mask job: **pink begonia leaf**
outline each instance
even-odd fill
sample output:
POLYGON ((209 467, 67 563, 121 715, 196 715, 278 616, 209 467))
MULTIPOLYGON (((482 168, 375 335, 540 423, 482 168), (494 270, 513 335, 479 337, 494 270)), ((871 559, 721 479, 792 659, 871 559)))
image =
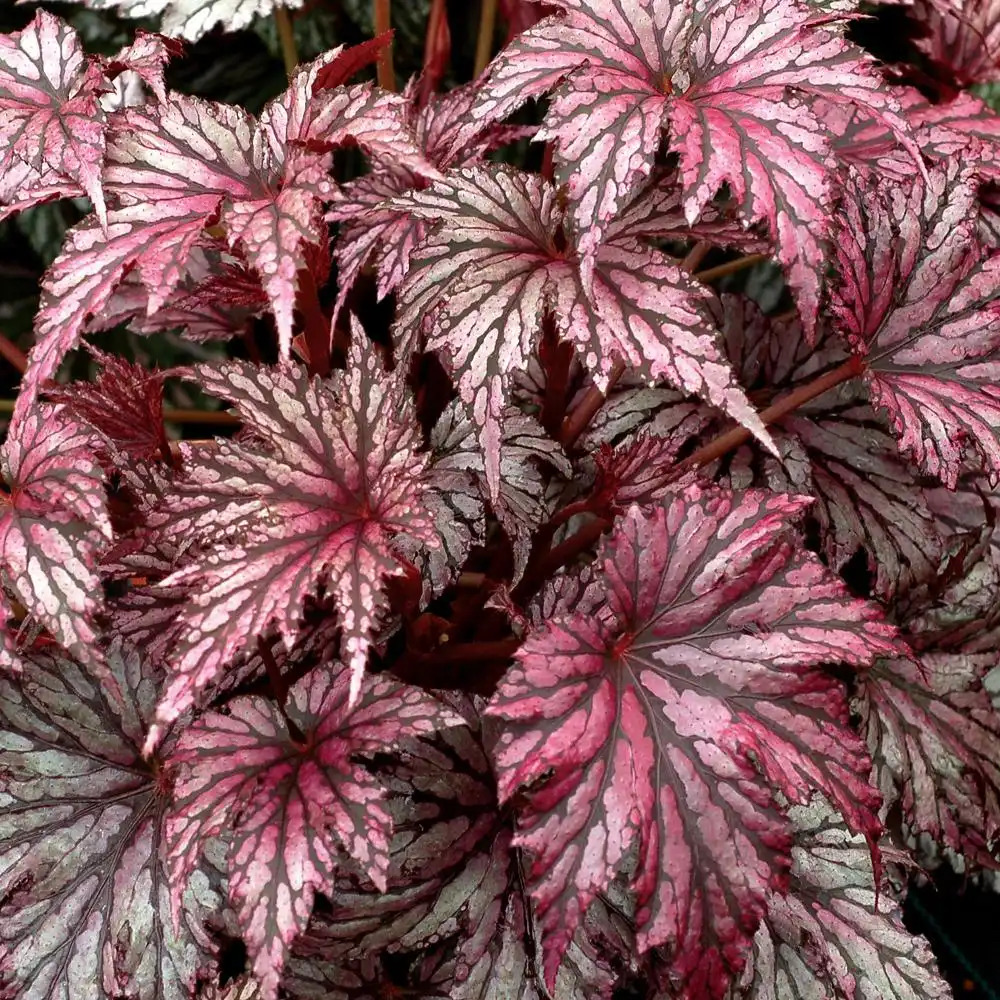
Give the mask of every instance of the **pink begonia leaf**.
POLYGON ((167 102, 167 95, 164 77, 165 65, 173 58, 180 56, 184 50, 181 44, 168 38, 141 30, 136 32, 134 41, 106 61, 105 71, 109 77, 113 78, 122 72, 130 71, 138 75, 160 102, 167 102))
POLYGON ((886 415, 902 452, 924 472, 954 486, 965 454, 973 455, 993 475, 1000 474, 1000 293, 1000 258, 985 255, 978 242, 978 183, 974 167, 961 157, 932 170, 929 185, 913 184, 903 188, 850 171, 835 244, 835 258, 840 278, 830 301, 836 328, 865 362, 865 379, 874 407, 886 415))
POLYGON ((285 709, 288 721, 276 704, 259 697, 238 698, 228 703, 226 715, 210 711, 182 733, 170 760, 176 771, 173 804, 166 821, 172 904, 179 914, 184 888, 206 839, 226 833, 229 839, 229 890, 264 1000, 275 1000, 282 968, 292 941, 307 926, 316 890, 330 892, 343 855, 352 858, 378 887, 385 889, 392 824, 380 778, 353 757, 387 751, 401 740, 462 721, 428 693, 387 678, 365 679, 359 697, 350 693, 354 683, 350 670, 339 665, 315 669, 291 689, 285 709))
POLYGON ((115 643, 107 649, 106 663, 118 690, 112 691, 72 660, 35 654, 16 684, 0 678, 0 723, 5 735, 0 747, 0 985, 0 994, 28 1000, 63 1000, 86 997, 95 1000, 190 1000, 199 974, 211 974, 215 947, 205 922, 222 908, 210 871, 198 870, 179 899, 179 924, 172 924, 162 843, 169 796, 159 764, 143 761, 140 750, 156 694, 147 666, 136 653, 115 643))
POLYGON ((821 997, 840 997, 850 1000, 875 997, 885 1000, 950 1000, 953 992, 938 972, 928 941, 904 928, 901 907, 883 891, 877 893, 869 846, 863 838, 853 833, 819 796, 809 805, 792 807, 790 814, 796 833, 788 895, 768 894, 766 913, 755 936, 752 957, 732 997, 749 1000, 817 1000, 821 997))
POLYGON ((900 643, 875 606, 850 597, 844 585, 798 542, 790 526, 807 501, 763 492, 735 493, 693 487, 649 510, 632 507, 599 552, 597 582, 581 599, 563 602, 527 637, 486 711, 501 720, 502 735, 493 753, 501 801, 518 798, 518 843, 530 857, 529 882, 543 931, 548 985, 587 905, 619 875, 627 875, 636 898, 637 941, 640 951, 666 944, 672 949, 672 976, 681 998, 721 997, 742 964, 769 889, 783 887, 790 833, 774 799, 803 804, 819 788, 848 816, 851 827, 870 836, 879 830, 877 793, 867 784, 868 758, 863 744, 849 728, 845 687, 820 667, 845 662, 860 668, 900 643))
MULTIPOLYGON (((388 954, 416 956, 406 979, 425 996, 440 996, 455 1000, 490 1000, 501 987, 504 1000, 541 1000, 548 995, 539 977, 538 944, 530 901, 524 889, 519 852, 513 848, 510 820, 498 811, 490 764, 478 733, 462 725, 443 730, 435 740, 412 742, 381 770, 389 793, 384 805, 392 813, 394 831, 385 893, 364 879, 339 880, 328 911, 316 916, 291 961, 284 987, 292 998, 315 996, 323 985, 335 998, 365 995, 351 992, 355 977, 363 979, 366 960, 388 954)), ((608 1000, 631 943, 628 923, 598 898, 575 935, 560 971, 554 995, 563 1000, 608 1000)))
MULTIPOLYGON (((387 202, 411 189, 424 187, 427 181, 412 171, 401 167, 396 155, 374 156, 369 173, 336 191, 328 219, 342 224, 336 247, 340 293, 338 313, 357 278, 373 254, 377 273, 377 289, 380 299, 395 289, 407 274, 412 253, 427 233, 426 223, 387 202)), ((398 109, 402 127, 426 159, 425 173, 482 162, 486 153, 504 138, 504 132, 488 121, 472 118, 469 113, 477 93, 474 85, 461 86, 443 94, 433 94, 426 104, 420 105, 417 80, 409 82, 398 109)))
POLYGON ((708 292, 655 249, 638 246, 634 238, 604 245, 597 252, 589 297, 584 288, 580 256, 572 245, 567 248, 556 188, 541 178, 505 168, 470 168, 454 171, 427 189, 396 200, 416 217, 439 224, 421 245, 401 291, 396 345, 404 358, 416 348, 421 333, 455 379, 459 393, 479 429, 490 498, 500 496, 502 419, 510 396, 510 372, 525 367, 548 317, 562 338, 574 344, 598 385, 603 387, 616 360, 626 361, 647 381, 664 379, 722 409, 767 443, 769 436, 720 353, 718 334, 707 315, 708 292))
POLYGON ((165 453, 169 447, 163 420, 163 375, 146 369, 123 358, 92 349, 92 353, 101 365, 101 370, 95 382, 76 381, 48 390, 47 397, 64 404, 67 411, 97 432, 107 445, 113 458, 148 459, 165 453))
POLYGON ((405 567, 392 542, 400 533, 433 548, 439 535, 424 499, 427 456, 417 452, 423 442, 402 377, 384 373, 377 351, 364 345, 364 334, 356 324, 347 369, 324 381, 309 379, 301 369, 288 366, 273 369, 235 362, 216 367, 200 366, 197 373, 206 390, 231 401, 265 446, 247 446, 219 439, 214 452, 192 452, 185 464, 188 474, 165 504, 166 524, 181 525, 200 548, 200 558, 161 583, 166 590, 180 583, 190 588, 190 597, 181 615, 183 623, 149 745, 154 746, 163 726, 174 720, 253 638, 273 628, 289 643, 297 634, 305 600, 322 586, 336 607, 342 631, 342 656, 351 672, 353 697, 359 693, 372 631, 386 610, 385 577, 402 573, 405 567))
POLYGON ((353 139, 369 152, 395 147, 403 165, 423 163, 400 128, 396 109, 403 97, 379 91, 370 85, 324 89, 315 82, 340 53, 336 50, 297 71, 285 93, 268 104, 258 121, 241 109, 174 93, 166 103, 127 110, 117 114, 107 147, 103 186, 114 204, 105 234, 89 218, 69 232, 64 249, 44 279, 42 303, 35 322, 36 343, 22 387, 18 411, 29 405, 38 386, 53 376, 66 353, 76 346, 88 320, 102 311, 128 271, 135 268, 149 293, 147 309, 151 315, 164 305, 181 280, 190 254, 207 240, 205 226, 220 220, 230 244, 240 251, 261 280, 277 322, 282 356, 289 355, 298 269, 306 265, 306 245, 327 239, 320 208, 333 190, 327 172, 333 147, 353 139))
POLYGON ((503 119, 527 100, 557 89, 538 139, 556 143, 557 178, 568 184, 572 219, 584 254, 595 252, 607 223, 623 209, 651 170, 664 135, 680 158, 685 212, 691 222, 727 183, 746 222, 764 221, 773 235, 810 335, 818 309, 832 201, 830 145, 824 128, 809 107, 814 97, 871 105, 891 126, 904 134, 906 127, 872 60, 829 25, 829 17, 793 0, 714 0, 667 5, 645 0, 621 8, 592 0, 562 0, 563 14, 547 18, 515 39, 497 58, 472 112, 478 116, 503 119))
POLYGON ((102 225, 107 219, 101 173, 104 156, 107 123, 99 97, 111 88, 98 61, 86 56, 74 28, 44 10, 39 10, 24 31, 0 36, 0 202, 9 206, 0 210, 0 216, 50 197, 90 197, 102 225))
POLYGON ((973 84, 1000 80, 1000 4, 995 0, 913 0, 910 13, 918 25, 916 43, 950 87, 963 88, 973 84))
POLYGON ((36 404, 22 420, 13 425, 0 452, 0 464, 8 493, 0 506, 0 575, 21 603, 71 655, 98 668, 102 662, 94 621, 103 606, 103 593, 96 566, 100 554, 113 536, 108 514, 103 472, 95 456, 97 437, 91 429, 69 417, 62 408, 47 404, 36 404))
POLYGON ((134 18, 146 18, 160 16, 160 29, 163 34, 195 42, 219 24, 227 33, 247 28, 256 18, 272 15, 279 6, 292 10, 300 9, 304 0, 216 0, 84 0, 84 5, 97 10, 113 9, 123 16, 134 18))

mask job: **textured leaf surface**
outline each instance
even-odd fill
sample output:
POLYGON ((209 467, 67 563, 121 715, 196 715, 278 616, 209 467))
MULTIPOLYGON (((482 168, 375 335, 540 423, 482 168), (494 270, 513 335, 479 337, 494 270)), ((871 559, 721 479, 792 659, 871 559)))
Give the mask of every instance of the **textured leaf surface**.
POLYGON ((189 1000, 198 973, 211 973, 212 953, 204 921, 221 903, 205 871, 194 871, 180 902, 180 925, 172 927, 167 877, 161 853, 167 797, 156 766, 143 761, 140 752, 146 724, 155 702, 155 686, 138 655, 113 646, 106 658, 119 690, 112 695, 71 660, 36 656, 17 685, 0 678, 0 939, 0 994, 27 1000, 117 1000, 124 995, 140 1000, 189 1000))
POLYGON ((364 347, 364 333, 356 326, 347 369, 325 382, 309 380, 301 369, 286 367, 272 369, 239 363, 197 369, 207 391, 231 401, 262 443, 259 448, 220 440, 212 453, 201 452, 188 466, 190 475, 164 504, 165 523, 183 531, 205 548, 203 558, 163 582, 163 589, 185 583, 192 591, 182 615, 184 629, 173 656, 170 679, 158 711, 156 729, 177 717, 249 641, 273 627, 288 643, 296 635, 305 599, 322 586, 336 607, 343 632, 342 653, 358 692, 372 631, 385 609, 383 577, 400 573, 403 566, 391 543, 400 532, 433 548, 438 534, 423 500, 426 457, 417 453, 421 434, 401 379, 384 373, 376 350, 364 347))
POLYGON ((914 0, 911 13, 919 25, 916 43, 933 62, 936 69, 950 86, 962 87, 979 82, 988 82, 1000 79, 1000 5, 994 0, 914 0))
POLYGON ((861 667, 896 642, 874 607, 850 598, 843 586, 813 555, 803 552, 788 528, 804 501, 756 492, 737 494, 691 488, 645 515, 633 507, 599 554, 599 585, 607 589, 606 603, 592 595, 555 609, 546 623, 529 634, 489 705, 488 714, 502 719, 503 734, 494 753, 501 801, 525 790, 516 841, 530 856, 529 880, 544 932, 547 981, 551 984, 566 943, 591 900, 619 874, 628 875, 636 898, 639 949, 668 944, 675 950, 672 973, 682 997, 722 996, 742 962, 769 887, 782 887, 789 836, 771 793, 801 804, 819 787, 839 804, 856 830, 877 831, 877 797, 866 781, 868 755, 848 726, 845 690, 818 666, 844 661, 861 667))
POLYGON ((39 10, 30 24, 22 31, 0 36, 0 219, 7 213, 53 197, 89 196, 102 222, 106 216, 101 174, 105 145, 106 118, 99 101, 101 93, 110 88, 99 63, 87 57, 73 28, 44 10, 39 10))
POLYGON ((873 66, 861 52, 795 0, 754 0, 737 4, 724 0, 666 5, 647 0, 625 6, 586 0, 565 0, 563 16, 547 18, 514 40, 498 57, 473 112, 503 118, 521 104, 558 86, 539 138, 557 143, 558 177, 568 184, 582 250, 593 252, 604 224, 622 210, 650 170, 665 132, 669 132, 671 148, 679 153, 686 214, 693 220, 726 182, 747 222, 764 221, 775 237, 810 332, 817 312, 830 201, 829 143, 808 102, 813 96, 872 105, 888 116, 894 127, 903 127, 873 66))
POLYGON ((65 405, 68 412, 100 434, 113 456, 127 456, 133 459, 147 459, 163 453, 168 447, 163 420, 163 380, 161 375, 149 372, 140 366, 114 355, 93 351, 103 368, 94 383, 76 382, 51 390, 47 396, 65 405))
POLYGON ((319 208, 333 188, 327 173, 332 147, 351 138, 367 149, 383 149, 393 144, 403 165, 412 161, 407 138, 402 134, 394 110, 402 99, 367 85, 323 90, 321 72, 334 64, 340 50, 335 50, 297 71, 287 91, 269 104, 258 120, 241 109, 174 94, 166 104, 127 109, 118 116, 108 143, 104 187, 117 206, 109 213, 106 234, 90 218, 73 229, 44 283, 42 304, 36 320, 36 344, 21 396, 30 400, 31 391, 54 374, 65 353, 76 345, 87 321, 104 309, 128 270, 135 268, 149 293, 146 312, 155 313, 179 284, 192 251, 206 242, 205 226, 217 220, 230 244, 258 275, 276 319, 283 356, 289 355, 298 272, 307 263, 305 246, 326 239, 319 208))
POLYGON ((887 415, 900 449, 924 471, 954 486, 966 453, 973 454, 993 475, 1000 471, 1000 399, 995 388, 1000 377, 997 349, 1000 344, 1000 286, 997 257, 985 256, 977 240, 978 208, 976 176, 957 159, 932 171, 929 186, 911 185, 908 190, 862 177, 853 171, 835 246, 841 281, 831 303, 838 327, 868 366, 865 376, 874 406, 887 415))
POLYGON ((645 380, 666 380, 720 408, 767 442, 767 432, 721 357, 717 334, 706 315, 707 293, 658 251, 637 246, 635 238, 602 246, 591 276, 592 294, 585 293, 580 259, 572 247, 564 249, 563 215, 555 189, 539 177, 505 169, 464 168, 426 190, 402 197, 396 202, 419 218, 440 223, 420 248, 400 296, 399 336, 403 355, 410 353, 423 330, 427 348, 439 352, 479 430, 491 498, 499 496, 502 423, 510 392, 510 371, 525 368, 547 317, 563 338, 574 344, 599 385, 605 382, 617 358, 629 363, 645 380))
POLYGON ((11 429, 0 455, 5 486, 9 491, 0 507, 0 566, 4 581, 26 608, 64 648, 82 661, 96 666, 101 661, 93 619, 103 606, 103 592, 95 567, 101 550, 111 537, 102 471, 95 459, 96 439, 92 431, 50 404, 39 404, 11 429))
POLYGON ((271 15, 279 5, 294 10, 302 6, 302 0, 260 0, 85 0, 85 5, 95 9, 115 9, 126 17, 141 18, 161 16, 160 29, 164 34, 195 41, 218 25, 226 32, 238 31, 249 26, 255 18, 271 15))
POLYGON ((853 834, 819 797, 811 805, 795 807, 789 813, 797 832, 788 895, 770 894, 767 911, 754 939, 753 957, 743 977, 744 987, 733 994, 751 1000, 813 1000, 833 996, 856 1000, 873 996, 890 1000, 948 1000, 953 992, 938 973, 932 952, 925 939, 911 934, 903 925, 901 909, 885 892, 876 893, 869 846, 860 835, 853 834))
MULTIPOLYGON (((332 899, 331 911, 315 919, 291 963, 286 988, 293 998, 331 995, 337 1000, 356 996, 354 982, 369 977, 368 959, 389 954, 408 965, 406 981, 423 996, 471 1000, 537 1000, 548 995, 541 982, 531 905, 523 885, 520 854, 512 847, 510 822, 499 814, 489 762, 477 733, 463 726, 445 729, 436 740, 409 744, 384 771, 395 831, 391 848, 387 892, 379 893, 369 884, 344 879, 332 899)), ((574 937, 559 975, 555 993, 562 1000, 607 999, 616 980, 615 965, 624 961, 630 944, 627 923, 599 899, 574 937)))
POLYGON ((180 895, 206 838, 229 831, 229 887, 263 998, 275 999, 280 975, 291 941, 307 926, 316 890, 330 891, 341 856, 348 855, 381 889, 385 887, 392 823, 382 803, 382 782, 351 755, 384 751, 399 741, 457 721, 430 695, 386 678, 366 681, 355 709, 350 709, 352 678, 348 668, 318 667, 290 690, 286 712, 305 740, 292 733, 276 704, 261 698, 239 698, 229 703, 227 714, 207 713, 182 734, 172 759, 179 768, 167 831, 174 907, 180 905, 180 895))

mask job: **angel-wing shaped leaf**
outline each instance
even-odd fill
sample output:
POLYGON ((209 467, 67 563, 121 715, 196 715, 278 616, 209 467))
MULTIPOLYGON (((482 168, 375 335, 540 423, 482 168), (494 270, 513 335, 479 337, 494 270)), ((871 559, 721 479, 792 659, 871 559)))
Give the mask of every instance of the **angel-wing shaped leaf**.
POLYGON ((978 243, 978 180, 966 161, 959 157, 932 170, 929 185, 900 186, 851 173, 838 234, 836 256, 841 281, 832 301, 837 326, 866 365, 865 379, 875 407, 886 414, 900 448, 920 469, 954 486, 966 453, 973 454, 992 475, 1000 471, 1000 358, 1000 258, 986 255, 978 243))
POLYGON ((95 567, 101 551, 107 544, 112 534, 107 508, 103 473, 95 457, 97 438, 87 426, 69 418, 62 408, 40 403, 12 427, 0 453, 4 481, 9 492, 0 508, 0 570, 3 580, 31 615, 37 619, 67 651, 82 661, 97 666, 101 661, 94 621, 103 604, 103 590, 95 567))
POLYGON ((73 197, 84 195, 90 198, 102 223, 107 218, 101 176, 108 123, 99 99, 111 87, 99 62, 87 56, 74 29, 45 10, 38 10, 32 21, 23 31, 0 36, 0 217, 55 197, 73 197))
POLYGON ((635 898, 639 950, 667 944, 673 949, 672 975, 682 997, 722 997, 745 955, 769 888, 783 885, 789 831, 771 796, 777 790, 788 802, 807 802, 814 789, 823 789, 860 831, 876 832, 878 796, 867 783, 867 753, 847 724, 846 691, 819 667, 826 663, 867 664, 898 641, 875 607, 851 598, 840 581, 797 542, 789 527, 804 501, 757 491, 740 494, 691 488, 645 513, 633 506, 599 554, 597 586, 560 605, 528 635, 487 710, 501 721, 502 735, 493 753, 502 802, 522 793, 516 841, 531 859, 528 875, 544 933, 546 978, 550 985, 569 938, 592 899, 618 875, 628 875, 635 898))
POLYGON ((0 855, 0 994, 31 1000, 64 1000, 71 997, 116 1000, 124 995, 140 1000, 190 1000, 199 974, 210 972, 214 947, 204 922, 222 903, 206 870, 193 871, 186 891, 178 894, 178 924, 172 924, 162 844, 168 796, 159 763, 143 761, 140 750, 156 694, 147 666, 137 654, 116 644, 107 651, 107 666, 118 688, 112 692, 70 659, 35 656, 17 684, 0 679, 0 855))
POLYGON ((949 1000, 952 990, 939 974, 928 943, 904 928, 900 906, 885 892, 877 893, 870 848, 862 837, 851 832, 819 796, 811 805, 793 807, 789 815, 797 831, 792 854, 791 878, 787 895, 770 894, 766 914, 754 939, 753 956, 733 997, 748 1000, 815 1000, 820 997, 841 997, 852 1000, 876 996, 885 1000, 949 1000))
POLYGON ((420 247, 401 293, 397 331, 403 355, 415 349, 422 332, 455 379, 460 395, 479 429, 490 496, 499 497, 502 429, 512 370, 525 369, 547 319, 562 337, 575 345, 597 382, 604 385, 616 360, 626 361, 647 381, 664 379, 718 407, 767 441, 767 433, 721 356, 717 333, 707 317, 707 292, 655 249, 639 246, 635 237, 601 246, 592 270, 590 295, 585 291, 580 256, 567 242, 556 189, 541 178, 508 169, 464 168, 422 191, 397 199, 413 215, 439 224, 420 247))
POLYGON ((776 240, 810 333, 818 307, 830 207, 831 151, 824 129, 808 105, 814 95, 872 106, 898 129, 906 129, 870 60, 830 25, 830 17, 816 14, 795 0, 717 0, 664 4, 648 0, 624 6, 589 0, 564 0, 562 14, 545 19, 515 39, 496 59, 473 113, 501 119, 527 100, 557 89, 538 139, 556 142, 558 178, 568 183, 581 249, 590 254, 601 240, 605 224, 622 210, 650 171, 665 134, 679 156, 686 214, 692 222, 725 182, 748 222, 764 221, 776 240))
POLYGON ((189 474, 160 508, 160 532, 182 525, 203 554, 162 583, 163 590, 184 583, 191 593, 181 616, 183 623, 151 744, 161 728, 192 704, 195 697, 254 637, 274 628, 288 643, 297 633, 305 601, 321 584, 338 611, 343 632, 342 651, 358 693, 372 631, 386 608, 383 578, 404 570, 392 541, 398 533, 434 547, 438 532, 423 499, 426 456, 419 454, 420 431, 401 377, 384 373, 376 350, 364 348, 364 333, 356 326, 347 370, 326 381, 311 380, 297 367, 263 368, 240 363, 197 369, 205 389, 233 402, 257 440, 251 446, 220 440, 214 450, 190 455, 189 474))
POLYGON ((274 1000, 288 948, 308 922, 316 890, 330 891, 342 857, 351 857, 376 885, 384 889, 393 823, 383 804, 381 780, 354 758, 356 754, 386 751, 400 740, 460 721, 430 695, 387 678, 365 681, 359 700, 350 695, 353 680, 347 667, 318 667, 290 690, 284 716, 276 704, 256 696, 230 701, 226 715, 208 712, 183 733, 171 758, 177 772, 173 804, 166 822, 174 907, 181 905, 181 895, 206 839, 221 834, 229 836, 229 893, 237 912, 264 1000, 274 1000))

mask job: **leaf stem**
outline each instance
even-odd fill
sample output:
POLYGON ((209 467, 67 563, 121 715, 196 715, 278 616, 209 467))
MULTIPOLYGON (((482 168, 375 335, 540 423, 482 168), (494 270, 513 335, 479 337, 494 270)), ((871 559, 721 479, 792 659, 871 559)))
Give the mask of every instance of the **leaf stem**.
MULTIPOLYGON (((801 406, 836 386, 862 374, 865 369, 865 361, 857 356, 853 356, 842 364, 784 396, 760 413, 761 420, 766 426, 775 423, 801 406)), ((752 434, 744 427, 735 427, 719 436, 695 452, 677 466, 677 473, 705 466, 726 454, 749 439, 752 434)))
POLYGON ((23 375, 26 371, 28 360, 26 354, 4 334, 0 332, 0 355, 6 360, 23 375))
MULTIPOLYGON (((613 523, 602 516, 589 523, 554 548, 532 560, 521 582, 511 594, 516 603, 522 603, 533 594, 540 585, 563 566, 591 547, 613 523)), ((827 391, 864 373, 866 361, 856 355, 840 365, 788 394, 760 413, 760 418, 765 425, 770 425, 827 391)), ((750 432, 742 427, 736 427, 720 435, 677 465, 663 479, 664 485, 684 473, 708 465, 751 438, 750 432)), ((541 531, 549 531, 567 519, 561 510, 541 531)))
POLYGON ((474 78, 478 78, 482 73, 490 61, 497 14, 497 0, 482 0, 474 68, 474 78))
POLYGON ((689 273, 694 273, 715 245, 709 241, 703 240, 697 242, 684 258, 680 266, 689 273))
POLYGON ((296 304, 301 314, 304 325, 304 334, 308 359, 308 367, 310 374, 324 377, 331 372, 331 338, 330 321, 323 311, 319 299, 319 293, 312 271, 307 267, 302 267, 298 275, 298 292, 296 304))
MULTIPOLYGON (((377 64, 377 84, 385 90, 396 91, 396 81, 390 46, 386 46, 380 52, 377 64)), ((391 0, 374 0, 374 20, 376 37, 391 30, 391 0)))
POLYGON ((702 282, 707 283, 717 279, 743 270, 770 259, 768 254, 750 254, 694 274, 695 278, 702 282))
POLYGON ((605 401, 606 394, 623 375, 626 367, 625 363, 619 360, 615 362, 608 376, 607 390, 603 392, 595 386, 590 389, 578 405, 567 417, 563 424, 559 439, 564 448, 569 449, 588 426, 605 401))
POLYGON ((277 6, 274 10, 274 18, 287 77, 291 79, 299 62, 293 27, 288 9, 282 6, 277 6))

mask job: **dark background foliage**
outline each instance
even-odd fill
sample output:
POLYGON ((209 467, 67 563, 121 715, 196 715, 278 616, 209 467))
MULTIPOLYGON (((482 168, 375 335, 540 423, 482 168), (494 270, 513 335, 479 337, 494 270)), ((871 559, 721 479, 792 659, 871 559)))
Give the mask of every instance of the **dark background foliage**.
MULTIPOLYGON (((995 944, 1000 921, 1000 892, 967 882, 943 865, 930 881, 914 879, 906 904, 906 925, 930 939, 942 969, 960 999, 1000 1000, 1000 953, 995 944)), ((242 105, 255 114, 287 84, 273 20, 260 18, 250 29, 225 34, 218 28, 187 49, 167 70, 169 87, 209 99, 242 105)), ((25 351, 30 347, 42 273, 58 252, 66 230, 85 215, 87 203, 61 200, 29 210, 0 224, 0 330, 25 351)), ((293 18, 299 56, 304 62, 336 45, 359 43, 374 34, 370 0, 310 0, 293 18)), ((881 7, 851 28, 856 41, 887 63, 907 63, 907 81, 932 97, 948 97, 948 84, 924 65, 901 7, 881 7)), ((131 40, 137 27, 155 30, 155 23, 120 19, 110 12, 96 12, 71 4, 14 4, 0 1, 0 33, 21 30, 41 5, 67 20, 78 32, 88 51, 109 55, 131 40)), ((147 340, 120 329, 93 338, 96 345, 145 364, 163 367, 205 359, 224 351, 238 355, 247 352, 247 344, 201 346, 168 335, 147 340)), ((395 33, 394 62, 400 81, 421 70, 429 0, 408 0, 393 7, 395 33)), ((471 78, 479 6, 466 0, 448 0, 448 17, 452 40, 452 61, 444 82, 446 87, 471 78)), ((765 265, 729 280, 759 300, 767 296, 773 277, 765 265)), ((176 407, 214 406, 188 383, 167 382, 168 403, 176 407)), ((0 360, 0 427, 5 422, 17 388, 18 372, 0 360)), ((217 426, 188 423, 176 430, 182 436, 203 437, 220 432, 217 426)), ((977 89, 994 108, 1000 107, 1000 84, 977 89)), ((339 166, 340 179, 347 179, 361 165, 349 154, 339 166)), ((81 353, 72 361, 74 375, 85 378, 91 361, 81 353)), ((244 955, 232 955, 233 968, 242 968, 244 955)))

